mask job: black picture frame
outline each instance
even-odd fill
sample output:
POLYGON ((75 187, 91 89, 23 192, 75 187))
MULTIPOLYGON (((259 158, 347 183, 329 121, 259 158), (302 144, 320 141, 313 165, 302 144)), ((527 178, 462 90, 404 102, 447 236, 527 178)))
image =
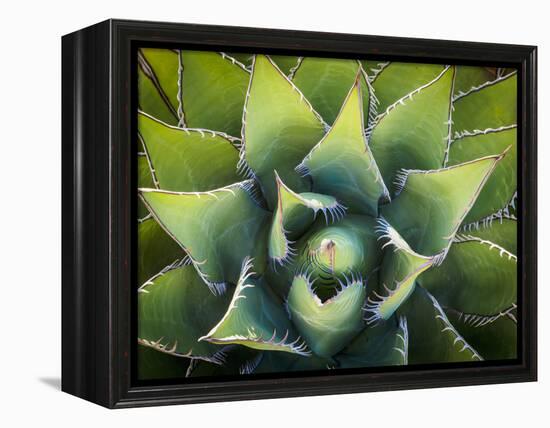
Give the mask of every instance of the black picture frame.
POLYGON ((537 105, 537 50, 535 46, 512 45, 249 28, 116 20, 108 20, 62 37, 62 391, 110 408, 269 398, 532 381, 537 380, 537 105), (135 289, 132 285, 136 191, 135 180, 135 110, 132 102, 135 71, 134 53, 137 45, 155 45, 160 43, 201 49, 306 54, 320 56, 370 58, 422 62, 495 65, 518 68, 518 200, 520 261, 518 265, 519 286, 518 297, 519 359, 497 364, 409 367, 405 370, 386 370, 320 373, 232 379, 216 379, 206 382, 147 385, 136 383, 132 363, 135 351, 134 317, 135 289))

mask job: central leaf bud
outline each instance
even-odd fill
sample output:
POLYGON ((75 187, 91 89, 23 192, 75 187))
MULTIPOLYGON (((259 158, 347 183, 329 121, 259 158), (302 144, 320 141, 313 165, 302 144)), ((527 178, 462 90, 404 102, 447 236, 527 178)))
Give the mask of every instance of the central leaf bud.
POLYGON ((328 226, 319 222, 301 241, 299 259, 301 265, 311 276, 314 281, 313 287, 316 293, 323 301, 335 295, 340 286, 340 281, 345 282, 345 277, 350 275, 359 276, 366 279, 379 262, 380 253, 379 246, 374 230, 374 224, 369 217, 350 215, 338 223, 328 226))
POLYGON ((321 230, 309 239, 307 246, 307 255, 310 266, 319 277, 322 283, 328 282, 332 283, 335 278, 347 273, 361 270, 361 266, 364 260, 364 247, 356 235, 345 229, 337 226, 332 226, 321 230))

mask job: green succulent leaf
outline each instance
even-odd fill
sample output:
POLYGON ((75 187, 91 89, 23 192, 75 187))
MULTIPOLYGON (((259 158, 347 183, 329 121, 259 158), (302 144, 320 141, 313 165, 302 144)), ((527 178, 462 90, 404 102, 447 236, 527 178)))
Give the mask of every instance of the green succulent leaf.
POLYGON ((153 115, 163 121, 171 125, 178 125, 180 121, 178 111, 177 90, 173 92, 173 84, 178 84, 178 54, 174 51, 163 49, 141 49, 138 53, 138 105, 141 110, 153 115))
POLYGON ((161 379, 174 379, 186 377, 187 371, 192 361, 190 358, 183 358, 161 352, 146 346, 138 345, 137 352, 137 363, 138 379, 144 380, 161 379))
POLYGON ((453 103, 454 107, 453 118, 453 133, 465 131, 484 130, 490 128, 499 128, 503 126, 509 126, 517 123, 517 74, 514 72, 507 75, 473 88, 464 93, 455 96, 453 103))
POLYGON ((455 96, 468 91, 474 87, 479 86, 496 78, 496 70, 488 67, 468 66, 461 65, 456 67, 456 74, 454 88, 454 94, 455 96))
POLYGON ((496 130, 490 130, 468 133, 455 140, 450 147, 448 166, 454 165, 482 157, 501 153, 509 148, 507 155, 497 166, 485 185, 464 221, 468 223, 487 217, 507 204, 512 198, 517 188, 517 134, 516 125, 496 130))
MULTIPOLYGON (((174 192, 146 189, 141 189, 140 196, 158 222, 187 252, 204 281, 216 292, 222 291, 228 282, 236 283, 240 273, 240 265, 243 258, 249 255, 257 256, 259 261, 266 260, 266 237, 269 214, 258 206, 251 195, 251 181, 245 181, 208 192, 174 192)), ((260 272, 264 270, 260 261, 256 267, 260 272)))
POLYGON ((437 300, 421 287, 417 287, 402 311, 408 322, 409 342, 408 362, 413 365, 435 363, 482 361, 482 357, 459 333, 447 317, 437 300))
POLYGON ((213 295, 203 283, 201 278, 190 264, 164 271, 139 288, 138 299, 138 342, 143 345, 173 356, 198 358, 218 363, 223 362, 223 357, 218 346, 197 340, 210 329, 223 314, 230 300, 229 295, 217 296, 213 295))
POLYGON ((494 315, 508 308, 517 301, 517 257, 505 249, 490 241, 486 241, 470 235, 458 235, 442 265, 434 268, 424 274, 419 280, 422 286, 435 296, 442 305, 466 313, 486 315, 494 315))
POLYGON ((262 352, 245 346, 235 345, 228 345, 223 348, 223 352, 225 356, 223 364, 218 364, 201 360, 194 360, 188 372, 188 377, 192 378, 218 376, 232 376, 250 374, 254 371, 262 359, 262 352))
POLYGON ((137 119, 138 235, 136 264, 138 287, 138 375, 140 379, 228 378, 251 374, 300 372, 369 367, 517 359, 517 259, 517 69, 389 62, 370 59, 339 59, 171 49, 140 48, 137 53, 138 114, 137 119))
POLYGON ((339 364, 338 368, 355 368, 385 366, 404 365, 408 364, 408 352, 409 344, 407 322, 405 317, 392 317, 386 321, 364 329, 346 348, 335 357, 339 364))
POLYGON ((376 220, 370 216, 348 215, 341 220, 329 226, 322 226, 322 220, 317 223, 303 239, 304 247, 300 246, 302 254, 309 258, 300 260, 307 263, 313 270, 317 267, 324 271, 330 271, 337 276, 351 272, 356 272, 366 279, 379 264, 381 259, 380 246, 374 228, 376 220))
POLYGON ((224 132, 233 136, 241 135, 242 115, 250 74, 247 70, 218 52, 182 51, 181 55, 183 68, 182 90, 183 98, 183 111, 186 126, 193 128, 204 128, 210 130, 224 132))
POLYGON ((270 207, 274 207, 277 200, 277 190, 272 171, 277 170, 280 176, 289 187, 299 192, 309 190, 309 185, 294 171, 295 167, 321 138, 325 131, 324 123, 298 89, 280 71, 267 56, 257 55, 255 60, 246 104, 243 133, 244 140, 241 155, 241 168, 258 178, 270 207))
POLYGON ((517 359, 517 307, 515 304, 499 314, 492 316, 481 316, 473 314, 465 314, 454 310, 448 309, 446 311, 447 316, 463 337, 478 350, 485 359, 497 360, 506 359, 517 359))
POLYGON ((322 358, 313 354, 308 356, 296 354, 273 352, 264 352, 260 362, 253 372, 254 374, 275 373, 279 373, 298 372, 316 370, 325 370, 335 368, 335 361, 330 358, 322 358))
POLYGON ((461 227, 461 230, 468 231, 477 230, 481 227, 485 228, 492 225, 495 222, 501 222, 506 219, 509 220, 517 220, 518 213, 517 210, 517 199, 518 195, 516 190, 513 195, 511 199, 502 207, 496 211, 487 216, 471 222, 464 221, 461 227))
MULTIPOLYGON (((268 55, 271 59, 277 66, 281 71, 284 74, 288 76, 292 73, 295 68, 300 64, 302 57, 283 55, 268 55)), ((233 58, 238 61, 242 64, 247 68, 251 68, 253 61, 254 55, 249 53, 229 53, 229 57, 233 58)))
POLYGON ((376 163, 365 140, 360 83, 358 74, 357 78, 348 93, 341 110, 332 127, 319 143, 311 151, 296 169, 304 175, 310 176, 313 181, 313 190, 322 193, 337 195, 341 198, 341 202, 349 208, 352 212, 377 216, 379 200, 389 198, 388 192, 376 163))
POLYGON ((420 171, 416 170, 406 171, 399 177, 402 189, 399 194, 390 205, 382 207, 382 214, 416 252, 426 255, 435 255, 448 248, 454 235, 477 198, 483 186, 498 163, 506 153, 494 156, 489 156, 443 169, 428 171, 420 171))
POLYGON ((140 53, 151 68, 156 79, 155 83, 158 90, 168 101, 171 107, 171 111, 176 112, 176 117, 179 119, 178 109, 180 104, 179 98, 180 92, 180 76, 181 68, 180 64, 179 51, 177 50, 150 48, 141 48, 140 53))
POLYGON ((444 70, 444 66, 437 64, 425 64, 411 63, 391 62, 381 70, 372 84, 378 101, 378 111, 383 112, 393 103, 418 88, 434 80, 444 70))
POLYGON ((486 224, 476 225, 473 227, 469 227, 463 230, 463 233, 469 235, 492 242, 505 249, 512 254, 517 255, 517 242, 518 238, 517 221, 515 218, 499 218, 501 219, 496 219, 486 224))
POLYGON ((345 210, 336 199, 331 196, 307 192, 299 194, 295 193, 285 185, 276 173, 276 178, 278 194, 278 201, 276 210, 274 214, 269 235, 269 256, 273 262, 278 263, 282 265, 290 259, 295 253, 289 240, 301 235, 314 220, 320 210, 328 221, 329 214, 333 220, 344 216, 345 210))
POLYGON ((373 296, 368 298, 364 310, 366 314, 366 320, 368 324, 390 319, 398 308, 409 298, 415 288, 417 278, 434 264, 434 257, 427 257, 414 252, 398 232, 383 219, 379 219, 379 225, 377 230, 381 238, 387 240, 383 247, 389 247, 384 254, 379 281, 382 286, 381 294, 373 290, 373 296))
POLYGON ((252 267, 252 260, 247 258, 243 262, 242 272, 227 311, 216 325, 204 336, 200 340, 212 343, 223 344, 237 344, 260 350, 277 351, 306 355, 310 354, 306 345, 297 333, 284 310, 283 303, 273 292, 266 282, 251 277, 256 273, 251 271, 252 267))
POLYGON ((360 99, 361 105, 361 114, 365 113, 364 119, 367 123, 369 108, 369 93, 367 83, 364 77, 360 72, 360 63, 354 60, 321 58, 309 57, 302 60, 293 77, 293 81, 311 103, 313 107, 324 119, 329 124, 333 124, 348 94, 350 88, 357 80, 362 87, 363 95, 360 99))
POLYGON ((380 74, 384 69, 386 67, 390 64, 390 62, 377 60, 359 60, 362 65, 363 69, 368 76, 369 82, 373 83, 380 74))
MULTIPOLYGON (((140 154, 137 159, 138 177, 138 188, 152 188, 156 187, 153 178, 148 159, 145 154, 140 154)), ((149 212, 144 204, 140 200, 138 203, 138 219, 141 219, 149 215, 149 212)))
MULTIPOLYGON (((160 188, 173 191, 205 191, 215 189, 236 182, 240 180, 236 170, 239 155, 230 138, 225 134, 203 130, 185 129, 169 126, 140 111, 138 115, 138 129, 153 165, 160 188)), ((142 185, 138 184, 142 187, 154 187, 142 185)))
POLYGON ((290 76, 293 71, 301 64, 302 58, 297 56, 275 55, 270 55, 271 60, 276 64, 283 74, 290 76))
POLYGON ((167 266, 177 261, 183 260, 186 255, 182 249, 161 227, 152 217, 138 223, 137 267, 137 282, 139 287, 167 266))
POLYGON ((310 276, 306 274, 299 274, 294 277, 287 300, 287 307, 294 324, 315 354, 321 357, 330 357, 342 350, 350 340, 360 332, 363 327, 362 310, 366 295, 365 287, 362 280, 353 276, 344 283, 340 284, 341 288, 335 296, 326 301, 322 302, 313 290, 310 276))
POLYGON ((250 68, 253 58, 254 55, 250 53, 240 53, 230 52, 228 53, 222 53, 223 57, 224 56, 231 61, 231 58, 237 61, 245 67, 250 68))
POLYGON ((454 67, 446 67, 436 78, 406 95, 387 107, 384 113, 380 115, 372 131, 369 144, 382 174, 385 183, 392 183, 399 169, 433 169, 442 167, 450 131, 452 85, 454 77, 454 67))
POLYGON ((138 188, 153 188, 157 187, 155 184, 149 162, 145 154, 138 154, 138 188))

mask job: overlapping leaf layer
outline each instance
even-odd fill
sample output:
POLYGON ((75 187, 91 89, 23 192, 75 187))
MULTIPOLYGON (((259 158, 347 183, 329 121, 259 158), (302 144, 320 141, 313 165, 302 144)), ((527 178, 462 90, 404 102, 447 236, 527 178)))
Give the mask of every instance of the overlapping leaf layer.
POLYGON ((517 77, 513 69, 410 63, 144 48, 138 53, 138 255, 137 259, 138 327, 138 368, 140 379, 217 376, 516 358, 517 351, 517 221, 515 217, 517 146, 517 77))

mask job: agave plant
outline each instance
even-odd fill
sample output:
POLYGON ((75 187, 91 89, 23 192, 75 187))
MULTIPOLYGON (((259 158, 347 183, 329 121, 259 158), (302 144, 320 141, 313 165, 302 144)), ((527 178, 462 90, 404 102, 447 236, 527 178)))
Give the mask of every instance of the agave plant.
POLYGON ((514 69, 302 57, 255 55, 142 48, 138 55, 138 165, 139 173, 138 290, 138 361, 140 378, 225 375, 505 359, 516 358, 516 105, 517 77, 514 69))

